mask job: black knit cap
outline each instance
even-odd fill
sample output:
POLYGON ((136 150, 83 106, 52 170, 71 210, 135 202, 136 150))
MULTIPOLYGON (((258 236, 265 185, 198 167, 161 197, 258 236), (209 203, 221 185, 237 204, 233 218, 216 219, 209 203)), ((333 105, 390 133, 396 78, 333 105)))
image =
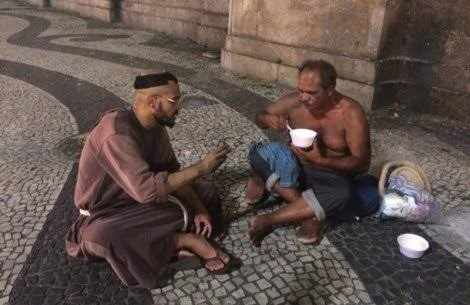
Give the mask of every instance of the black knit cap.
POLYGON ((178 82, 177 79, 172 73, 168 72, 164 72, 164 73, 141 75, 137 76, 134 83, 134 89, 146 89, 148 88, 161 86, 169 84, 170 81, 178 82))

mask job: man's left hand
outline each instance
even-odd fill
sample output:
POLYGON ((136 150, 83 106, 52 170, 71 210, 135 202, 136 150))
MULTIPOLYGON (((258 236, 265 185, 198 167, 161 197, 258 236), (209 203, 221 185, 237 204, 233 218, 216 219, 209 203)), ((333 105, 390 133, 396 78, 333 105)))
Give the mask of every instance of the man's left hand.
POLYGON ((322 166, 322 160, 324 160, 323 156, 321 155, 316 139, 314 143, 313 142, 313 147, 310 151, 306 151, 302 148, 295 146, 291 143, 290 146, 291 149, 300 161, 312 165, 322 166))
POLYGON ((208 238, 210 238, 212 231, 212 226, 211 222, 210 217, 208 214, 204 213, 199 213, 194 216, 195 232, 196 234, 204 236, 208 238))

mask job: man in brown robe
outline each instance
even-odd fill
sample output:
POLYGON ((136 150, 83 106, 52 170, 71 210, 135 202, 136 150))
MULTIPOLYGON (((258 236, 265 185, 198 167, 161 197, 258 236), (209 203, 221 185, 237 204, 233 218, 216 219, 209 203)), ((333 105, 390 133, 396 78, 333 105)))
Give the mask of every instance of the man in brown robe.
POLYGON ((194 180, 215 170, 224 162, 229 152, 227 146, 211 151, 201 162, 186 168, 181 168, 172 149, 165 126, 172 127, 175 123, 175 117, 181 108, 179 100, 181 96, 177 80, 171 73, 159 73, 151 72, 137 77, 134 86, 136 90, 132 110, 116 110, 105 114, 87 138, 80 160, 75 195, 75 205, 80 211, 80 215, 69 231, 66 240, 67 253, 72 256, 87 259, 104 258, 123 282, 129 286, 139 285, 150 289, 161 286, 168 273, 169 260, 180 250, 187 250, 201 257, 204 267, 210 272, 222 272, 230 263, 230 257, 207 242, 213 231, 221 229, 212 223, 221 223, 220 203, 215 188, 209 184, 195 183, 194 180), (184 229, 193 225, 192 233, 186 233, 184 229), (185 209, 189 210, 188 214, 182 213, 185 209))

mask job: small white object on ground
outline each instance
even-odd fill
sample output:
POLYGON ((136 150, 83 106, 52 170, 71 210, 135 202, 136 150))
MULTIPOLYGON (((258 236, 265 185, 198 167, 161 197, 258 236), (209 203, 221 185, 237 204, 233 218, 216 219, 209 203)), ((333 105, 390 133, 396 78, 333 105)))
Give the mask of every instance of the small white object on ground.
POLYGON ((397 240, 399 244, 399 248, 401 253, 407 257, 412 258, 419 258, 423 256, 426 251, 429 247, 429 242, 422 237, 416 234, 406 233, 407 234, 402 234, 398 236, 397 240))
POLYGON ((208 51, 207 52, 203 52, 202 55, 204 57, 212 59, 219 59, 220 57, 220 53, 216 52, 212 52, 208 51))

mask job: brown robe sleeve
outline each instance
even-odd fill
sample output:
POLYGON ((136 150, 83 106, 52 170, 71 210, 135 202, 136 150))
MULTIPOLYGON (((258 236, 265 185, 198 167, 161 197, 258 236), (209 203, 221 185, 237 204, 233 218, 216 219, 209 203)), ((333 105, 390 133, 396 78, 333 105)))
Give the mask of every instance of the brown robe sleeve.
POLYGON ((107 138, 102 145, 97 157, 98 162, 109 175, 135 200, 140 203, 166 202, 168 199, 168 186, 167 181, 168 171, 151 172, 149 165, 142 157, 141 152, 136 142, 126 135, 112 135, 107 138))
POLYGON ((169 173, 173 173, 181 169, 181 165, 177 159, 171 144, 170 141, 169 136, 165 128, 160 128, 159 133, 160 138, 159 142, 160 149, 159 149, 161 156, 154 156, 161 160, 161 159, 166 160, 164 170, 168 171, 169 173))

